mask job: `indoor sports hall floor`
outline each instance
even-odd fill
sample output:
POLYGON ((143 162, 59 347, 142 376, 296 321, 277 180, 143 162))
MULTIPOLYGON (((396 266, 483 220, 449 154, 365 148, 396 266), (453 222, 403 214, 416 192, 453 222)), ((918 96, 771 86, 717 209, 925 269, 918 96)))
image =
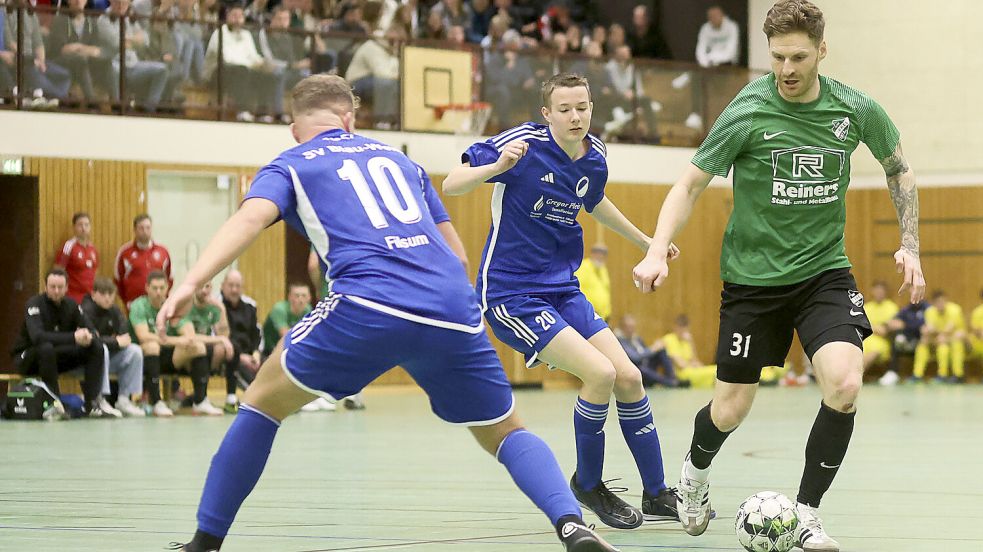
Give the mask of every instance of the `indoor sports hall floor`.
MULTIPOLYGON (((561 550, 547 522, 513 487, 505 471, 473 443, 466 430, 446 425, 431 416, 424 396, 414 389, 369 392, 366 412, 302 413, 283 424, 263 478, 243 508, 222 551, 474 551, 479 552, 561 550)), ((196 503, 210 459, 232 417, 213 419, 88 420, 60 423, 0 422, 0 549, 4 551, 154 551, 193 534, 196 503)), ((852 446, 843 469, 823 504, 827 528, 849 552, 980 552, 983 542, 983 385, 865 389, 852 446)), ((816 387, 798 389, 761 389, 754 412, 717 458, 713 475, 713 504, 720 515, 702 538, 687 537, 676 524, 648 525, 630 532, 600 528, 601 534, 624 551, 741 551, 732 528, 733 513, 744 497, 760 490, 779 490, 793 497, 800 474, 804 443, 820 401, 816 387)), ((574 465, 570 414, 574 391, 518 391, 518 407, 529 427, 547 439, 569 475, 574 465)), ((689 439, 693 415, 709 398, 709 391, 651 391, 670 479, 674 482, 689 439)), ((620 477, 629 488, 628 501, 639 503, 640 485, 616 422, 609 419, 605 478, 620 477)))

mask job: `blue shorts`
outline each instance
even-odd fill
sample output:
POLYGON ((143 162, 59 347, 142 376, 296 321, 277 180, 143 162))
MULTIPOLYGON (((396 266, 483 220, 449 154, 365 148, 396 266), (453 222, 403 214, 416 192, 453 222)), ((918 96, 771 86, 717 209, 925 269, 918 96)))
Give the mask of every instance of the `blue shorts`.
POLYGON ((534 367, 538 362, 538 355, 555 336, 559 332, 569 326, 586 339, 608 327, 605 321, 595 313, 593 306, 579 290, 564 293, 541 295, 516 295, 492 306, 484 313, 486 320, 497 338, 525 356, 526 367, 534 367))
POLYGON ((299 387, 311 393, 337 400, 355 394, 386 371, 398 365, 404 368, 429 397, 433 413, 447 422, 464 425, 490 425, 506 419, 514 409, 512 390, 498 357, 482 326, 475 334, 412 321, 384 313, 334 293, 322 300, 313 311, 293 327, 285 340, 285 350, 281 359, 284 372, 299 387))

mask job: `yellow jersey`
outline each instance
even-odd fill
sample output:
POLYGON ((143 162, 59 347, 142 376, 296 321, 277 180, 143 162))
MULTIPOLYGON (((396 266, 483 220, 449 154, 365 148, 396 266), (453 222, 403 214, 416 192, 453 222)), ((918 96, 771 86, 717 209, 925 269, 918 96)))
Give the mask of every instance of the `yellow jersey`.
POLYGON ((983 303, 974 309, 971 314, 970 324, 971 330, 979 330, 983 329, 983 303))
POLYGON ((667 354, 671 357, 681 358, 686 361, 690 361, 695 357, 692 344, 691 342, 683 340, 676 333, 670 333, 663 336, 662 340, 665 346, 667 354))
POLYGON ((878 302, 869 302, 865 303, 864 308, 868 319, 871 325, 875 327, 886 323, 893 318, 899 311, 898 305, 889 299, 878 302))
POLYGON ((942 330, 948 328, 960 330, 965 330, 965 323, 962 310, 960 306, 952 302, 947 302, 942 313, 934 306, 930 306, 925 312, 925 323, 931 328, 938 330, 942 330))
POLYGON ((611 288, 609 272, 605 265, 598 265, 589 259, 586 259, 575 273, 580 283, 580 289, 593 306, 597 315, 606 320, 610 317, 612 308, 611 301, 611 288))

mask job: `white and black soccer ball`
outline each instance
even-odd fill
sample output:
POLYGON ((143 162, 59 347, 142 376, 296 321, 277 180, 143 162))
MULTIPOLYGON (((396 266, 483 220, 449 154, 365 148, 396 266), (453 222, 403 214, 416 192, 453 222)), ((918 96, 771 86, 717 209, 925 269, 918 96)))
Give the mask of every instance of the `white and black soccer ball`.
POLYGON ((787 552, 793 548, 799 521, 794 503, 787 496, 771 491, 762 491, 747 498, 738 509, 735 528, 740 543, 748 552, 787 552))

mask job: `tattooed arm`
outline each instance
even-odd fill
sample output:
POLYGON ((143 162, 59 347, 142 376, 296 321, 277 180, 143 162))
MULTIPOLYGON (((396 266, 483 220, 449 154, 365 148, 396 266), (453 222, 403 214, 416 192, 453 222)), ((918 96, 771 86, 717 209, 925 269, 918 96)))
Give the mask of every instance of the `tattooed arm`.
POLYGON ((895 254, 896 268, 898 272, 904 274, 904 280, 898 294, 910 291, 910 299, 913 304, 921 301, 924 296, 926 286, 920 263, 920 248, 918 230, 919 206, 917 189, 914 175, 903 154, 900 142, 892 154, 879 161, 885 171, 888 187, 899 221, 901 236, 901 247, 895 254))

